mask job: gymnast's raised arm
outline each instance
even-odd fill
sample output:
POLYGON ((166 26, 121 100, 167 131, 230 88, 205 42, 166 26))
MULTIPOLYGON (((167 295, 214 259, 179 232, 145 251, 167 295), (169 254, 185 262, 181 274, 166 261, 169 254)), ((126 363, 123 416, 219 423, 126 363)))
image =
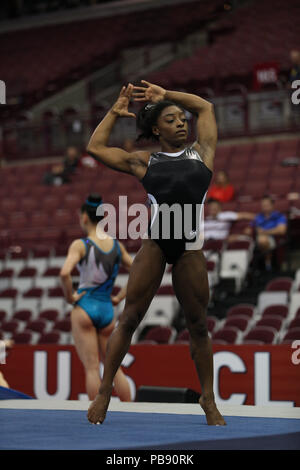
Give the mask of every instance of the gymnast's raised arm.
POLYGON ((127 87, 123 87, 117 100, 97 127, 91 137, 87 147, 87 152, 94 158, 109 167, 116 170, 134 175, 140 178, 144 175, 150 154, 150 152, 144 151, 128 152, 120 148, 113 147, 109 147, 108 144, 111 133, 116 122, 119 117, 130 117, 135 118, 135 114, 128 111, 129 104, 133 88, 133 85, 129 84, 127 87))

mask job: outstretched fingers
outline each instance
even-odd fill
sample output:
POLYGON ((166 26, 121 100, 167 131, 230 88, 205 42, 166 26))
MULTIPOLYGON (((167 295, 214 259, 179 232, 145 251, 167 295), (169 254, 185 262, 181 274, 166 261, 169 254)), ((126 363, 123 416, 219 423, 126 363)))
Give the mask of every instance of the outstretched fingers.
POLYGON ((120 95, 120 96, 130 98, 134 87, 130 82, 126 87, 125 85, 121 88, 120 95))
POLYGON ((132 96, 135 102, 136 101, 147 101, 146 95, 145 93, 147 89, 143 87, 135 86, 133 88, 132 96))

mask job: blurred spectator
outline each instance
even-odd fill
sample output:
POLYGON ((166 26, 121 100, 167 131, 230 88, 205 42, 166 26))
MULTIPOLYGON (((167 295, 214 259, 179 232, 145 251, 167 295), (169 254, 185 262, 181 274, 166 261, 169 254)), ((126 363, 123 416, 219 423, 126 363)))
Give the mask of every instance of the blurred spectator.
POLYGON ((291 83, 295 80, 300 80, 300 50, 294 49, 290 51, 290 60, 292 64, 289 75, 289 82, 291 83))
POLYGON ((205 240, 213 239, 216 240, 233 240, 236 236, 229 236, 230 231, 232 223, 238 220, 249 220, 253 221, 255 214, 245 212, 223 211, 220 201, 209 199, 208 202, 208 214, 205 218, 204 228, 204 232, 205 240))
POLYGON ((85 168, 89 168, 93 169, 98 167, 99 165, 100 167, 100 162, 99 162, 89 155, 87 153, 80 158, 79 165, 77 166, 85 168))
POLYGON ((294 192, 290 192, 292 193, 288 193, 287 198, 288 200, 292 201, 299 200, 300 198, 300 193, 294 192))
POLYGON ((219 171, 216 175, 216 182, 210 186, 209 190, 208 191, 208 197, 217 200, 221 202, 226 202, 231 201, 234 197, 234 188, 232 184, 230 183, 227 175, 225 171, 219 171))
POLYGON ((78 165, 80 160, 80 152, 77 147, 73 146, 69 146, 66 151, 66 155, 62 163, 54 165, 51 170, 44 175, 44 183, 50 185, 59 185, 70 182, 70 175, 74 172, 78 165))
POLYGON ((252 234, 254 228, 256 239, 256 245, 260 252, 264 255, 265 267, 268 271, 272 269, 272 253, 276 246, 276 236, 285 236, 287 229, 287 219, 285 215, 274 209, 274 202, 270 196, 263 196, 261 203, 261 213, 257 214, 251 225, 253 226, 245 229, 245 234, 250 235, 252 234))

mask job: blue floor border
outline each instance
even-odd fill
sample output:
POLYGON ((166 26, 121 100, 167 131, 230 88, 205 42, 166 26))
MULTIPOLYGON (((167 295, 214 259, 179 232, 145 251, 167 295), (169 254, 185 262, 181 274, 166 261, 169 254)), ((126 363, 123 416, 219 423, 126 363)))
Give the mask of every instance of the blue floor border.
POLYGON ((208 426, 203 415, 156 413, 125 412, 109 411, 105 423, 97 426, 87 422, 86 411, 76 410, 47 410, 25 409, 0 409, 1 433, 0 438, 0 450, 129 450, 199 450, 203 449, 210 450, 300 450, 300 420, 285 418, 265 418, 226 416, 227 426, 208 426))

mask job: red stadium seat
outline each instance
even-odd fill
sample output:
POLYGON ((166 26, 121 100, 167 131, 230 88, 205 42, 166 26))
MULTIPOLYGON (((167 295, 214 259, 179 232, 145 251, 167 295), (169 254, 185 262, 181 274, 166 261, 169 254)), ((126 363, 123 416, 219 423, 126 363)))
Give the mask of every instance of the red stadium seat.
POLYGON ((48 333, 42 333, 38 341, 38 344, 59 344, 61 337, 61 335, 59 331, 52 331, 48 333))
POLYGON ((24 322, 28 322, 32 317, 32 313, 30 310, 24 309, 25 310, 20 310, 15 312, 13 315, 12 319, 19 320, 24 322))
POLYGON ((224 327, 220 330, 216 331, 218 332, 213 333, 212 338, 213 343, 220 341, 218 340, 224 341, 228 344, 233 344, 237 342, 239 330, 235 327, 231 327, 227 326, 229 327, 224 327))
POLYGON ((39 318, 42 319, 53 322, 55 322, 59 316, 59 312, 57 310, 53 309, 46 309, 48 310, 44 310, 39 313, 39 318))
POLYGON ((23 332, 13 334, 13 338, 12 338, 16 344, 29 344, 32 342, 33 336, 31 331, 30 331, 24 330, 26 331, 21 331, 23 332))
POLYGON ((8 298, 13 299, 17 297, 18 293, 17 289, 9 288, 6 289, 0 292, 0 298, 8 298))
POLYGON ((35 258, 46 258, 50 256, 51 252, 51 247, 39 245, 35 245, 32 249, 32 257, 35 258))
POLYGON ((282 339, 282 342, 285 343, 289 343, 294 341, 295 340, 300 340, 300 329, 299 327, 295 327, 288 330, 282 339))
POLYGON ((274 279, 267 284, 265 288, 266 291, 281 291, 290 292, 293 282, 293 278, 282 277, 274 279))
POLYGON ((224 327, 235 327, 242 331, 244 331, 247 329, 249 322, 249 317, 244 315, 232 315, 234 316, 230 316, 225 320, 224 327))
POLYGON ((288 325, 289 330, 293 328, 300 328, 300 317, 297 317, 295 318, 290 322, 289 327, 288 325))
MULTIPOLYGON (((249 180, 242 189, 239 193, 239 198, 247 196, 251 197, 251 199, 261 199, 266 193, 267 184, 265 180, 258 182, 257 183, 254 177, 253 179, 249 180)), ((257 207, 256 204, 255 207, 257 207)))
POLYGON ((245 340, 248 342, 253 340, 256 341, 261 341, 268 344, 273 343, 275 339, 277 333, 275 329, 271 327, 267 326, 256 326, 244 336, 243 340, 245 340))
POLYGON ((15 213, 12 213, 7 221, 7 227, 8 227, 12 230, 18 230, 24 228, 28 226, 28 219, 26 215, 22 212, 20 213, 13 212, 15 213))
POLYGON ((30 219, 30 226, 33 228, 38 228, 47 227, 51 224, 52 220, 51 219, 47 213, 42 213, 41 211, 37 211, 39 212, 32 213, 30 219))
POLYGON ((262 314, 262 318, 270 316, 272 317, 275 316, 280 318, 283 319, 287 317, 289 312, 288 307, 289 306, 283 305, 270 305, 263 310, 262 314))
POLYGON ((37 273, 37 272, 36 268, 30 267, 26 267, 22 269, 19 274, 18 277, 23 277, 21 278, 28 277, 35 277, 37 273))
POLYGON ((210 333, 213 333, 218 323, 218 319, 215 317, 211 315, 210 315, 208 316, 207 317, 207 328, 210 333))
POLYGON ((71 332, 71 323, 70 319, 61 319, 63 320, 59 320, 55 321, 54 326, 53 324, 53 329, 59 331, 68 333, 71 332))
POLYGON ((14 270, 12 269, 4 269, 4 270, 0 272, 0 279, 3 278, 1 279, 6 278, 4 279, 12 278, 14 275, 14 270))
POLYGON ((7 312, 4 310, 0 310, 0 322, 6 321, 5 320, 7 317, 7 312))
POLYGON ((185 329, 178 333, 175 343, 180 342, 185 342, 189 343, 190 334, 189 333, 188 329, 185 329))
POLYGON ((249 304, 237 304, 229 309, 226 313, 226 317, 238 316, 242 315, 251 318, 254 316, 254 311, 255 307, 253 305, 249 304))
POLYGON ((151 340, 156 342, 159 344, 167 344, 171 342, 175 336, 173 328, 169 327, 162 327, 159 326, 151 328, 145 335, 144 340, 151 340))
POLYGON ((48 297, 64 297, 64 293, 62 287, 58 286, 59 287, 49 288, 48 291, 48 297))
POLYGON ((1 327, 1 328, 3 332, 12 333, 16 333, 19 328, 19 322, 16 320, 11 320, 7 321, 3 321, 1 327))
MULTIPOLYGON (((242 212, 250 212, 256 214, 260 212, 261 210, 261 202, 259 201, 250 201, 248 202, 240 201, 239 207, 239 211, 242 212)), ((249 221, 248 224, 249 226, 249 221)))
POLYGON ((42 297, 43 293, 43 289, 34 287, 35 288, 30 289, 26 292, 23 295, 24 298, 38 298, 42 297))
POLYGON ((283 323, 283 319, 281 317, 277 316, 267 316, 269 315, 265 316, 259 320, 257 322, 255 326, 257 327, 264 326, 268 326, 273 328, 277 330, 278 331, 280 331, 281 328, 283 323))
MULTIPOLYGON (((273 196, 282 197, 286 197, 289 192, 291 191, 292 185, 292 180, 287 181, 283 181, 282 179, 280 180, 271 180, 269 183, 268 189, 268 193, 273 196)), ((276 208, 276 203, 275 206, 276 208)))
POLYGON ((40 201, 38 199, 31 197, 27 197, 29 198, 25 198, 21 199, 19 208, 26 213, 30 213, 35 210, 38 210, 39 208, 40 201))
POLYGON ((209 240, 205 241, 203 249, 205 251, 212 251, 219 252, 223 249, 224 243, 224 241, 222 240, 209 240))
POLYGON ((175 293, 172 285, 163 285, 159 287, 156 293, 156 295, 175 295, 175 293))
POLYGON ((34 332, 40 333, 44 333, 47 326, 47 322, 44 320, 41 319, 37 320, 29 321, 26 326, 26 330, 27 329, 34 332))
POLYGON ((59 267, 48 267, 43 274, 43 277, 58 277, 60 273, 61 268, 59 267))

